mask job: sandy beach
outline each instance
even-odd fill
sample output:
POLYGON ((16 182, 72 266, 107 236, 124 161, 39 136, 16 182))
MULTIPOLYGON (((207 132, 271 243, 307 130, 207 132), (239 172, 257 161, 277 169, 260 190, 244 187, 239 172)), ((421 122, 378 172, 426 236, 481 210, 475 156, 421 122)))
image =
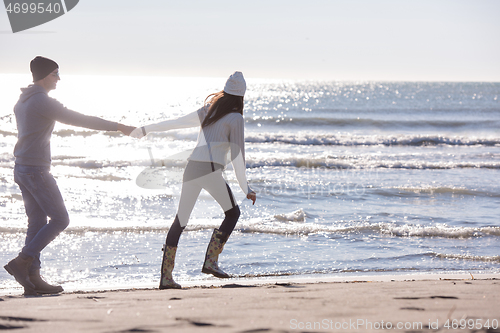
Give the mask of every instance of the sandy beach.
POLYGON ((90 291, 68 291, 58 296, 26 297, 16 294, 0 296, 0 329, 21 332, 190 332, 198 331, 211 332, 374 332, 384 330, 399 332, 422 332, 433 331, 456 332, 500 332, 500 275, 473 276, 466 274, 449 275, 417 275, 352 278, 329 278, 270 280, 241 280, 233 279, 186 286, 181 290, 133 289, 90 291))

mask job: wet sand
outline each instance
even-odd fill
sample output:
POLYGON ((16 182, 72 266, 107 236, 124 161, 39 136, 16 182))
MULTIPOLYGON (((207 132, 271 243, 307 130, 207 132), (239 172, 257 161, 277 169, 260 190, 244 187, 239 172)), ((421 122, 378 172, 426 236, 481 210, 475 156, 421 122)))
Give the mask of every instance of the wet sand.
POLYGON ((500 332, 500 275, 477 276, 462 274, 458 275, 395 276, 352 278, 326 278, 273 280, 221 280, 190 285, 181 290, 129 289, 98 291, 71 291, 55 296, 27 297, 17 294, 0 296, 0 330, 11 330, 17 332, 245 332, 377 332, 384 330, 399 332, 500 332))

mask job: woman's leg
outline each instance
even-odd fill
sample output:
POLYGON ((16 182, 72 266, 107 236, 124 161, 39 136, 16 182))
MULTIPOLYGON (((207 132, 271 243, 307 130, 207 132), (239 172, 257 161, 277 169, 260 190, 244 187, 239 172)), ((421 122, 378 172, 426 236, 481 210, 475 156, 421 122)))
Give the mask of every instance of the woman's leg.
POLYGON ((181 227, 179 221, 177 214, 171 226, 167 235, 166 241, 166 245, 169 246, 177 247, 180 237, 185 227, 181 227))
POLYGON ((185 182, 182 186, 182 190, 180 198, 179 205, 176 217, 178 219, 180 226, 184 228, 188 223, 189 218, 192 211, 199 195, 201 191, 201 186, 200 186, 194 182, 185 182))
POLYGON ((203 184, 204 189, 216 200, 224 211, 225 217, 219 229, 221 231, 228 234, 228 237, 231 234, 240 216, 240 210, 231 189, 222 176, 221 170, 217 170, 211 174, 203 184))
MULTIPOLYGON (((234 207, 224 212, 225 216, 225 217, 220 227, 219 226, 219 231, 223 232, 229 235, 231 234, 235 227, 240 216, 240 210, 238 205, 235 205, 234 207)), ((230 197, 232 194, 231 190, 227 184, 228 192, 230 193, 230 197)))
MULTIPOLYGON (((172 274, 175 264, 175 258, 178 244, 180 237, 188 222, 189 217, 195 204, 201 190, 201 187, 193 181, 185 181, 182 186, 181 196, 180 198, 178 210, 174 221, 167 235, 166 242, 163 248, 163 255, 161 271, 161 276, 159 289, 178 289, 182 287, 174 281, 172 274)), ((186 168, 185 175, 192 169, 188 165, 186 168)))
POLYGON ((214 230, 206 252, 205 261, 202 270, 203 273, 210 274, 220 278, 229 278, 230 276, 218 267, 218 257, 234 228, 240 215, 240 211, 233 194, 230 188, 227 184, 222 176, 222 170, 215 170, 206 180, 203 184, 204 189, 210 193, 223 209, 225 213, 225 217, 219 229, 214 230))

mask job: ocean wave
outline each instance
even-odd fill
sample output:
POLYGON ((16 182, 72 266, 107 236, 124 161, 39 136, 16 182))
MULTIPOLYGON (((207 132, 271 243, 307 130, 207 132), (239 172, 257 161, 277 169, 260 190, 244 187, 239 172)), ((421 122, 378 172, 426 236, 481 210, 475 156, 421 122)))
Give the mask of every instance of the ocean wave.
POLYGON ((339 128, 347 127, 360 128, 393 129, 402 128, 438 129, 449 130, 467 128, 486 128, 495 129, 499 127, 499 122, 494 120, 459 121, 453 120, 387 120, 360 118, 340 118, 318 117, 296 117, 274 116, 265 116, 261 117, 246 118, 245 122, 249 124, 283 125, 308 126, 320 127, 327 126, 339 128))
MULTIPOLYGON (((405 268, 399 268, 389 269, 385 268, 371 269, 334 268, 323 269, 309 270, 296 270, 284 271, 272 272, 249 274, 244 274, 233 276, 240 278, 256 278, 277 277, 294 276, 299 275, 303 276, 321 274, 327 274, 350 273, 377 273, 416 272, 421 270, 419 268, 411 267, 405 268)), ((360 277, 360 281, 353 281, 350 283, 363 282, 368 282, 361 278, 360 277)))
POLYGON ((479 145, 488 146, 493 146, 500 145, 500 138, 479 138, 457 137, 451 137, 436 135, 407 135, 393 136, 375 135, 371 136, 351 135, 341 135, 306 133, 250 133, 245 136, 245 142, 258 143, 280 143, 300 145, 324 145, 347 146, 427 146, 443 145, 458 146, 475 146, 479 145))
MULTIPOLYGON (((123 167, 131 166, 133 162, 127 161, 107 161, 85 160, 73 160, 63 159, 59 160, 55 159, 57 160, 52 162, 52 166, 69 166, 76 167, 84 169, 98 169, 110 167, 118 168, 123 167)), ((148 162, 143 162, 145 166, 148 162)))
POLYGON ((103 132, 99 131, 91 130, 80 130, 66 129, 62 129, 60 130, 54 131, 53 134, 60 137, 66 137, 75 136, 86 137, 99 134, 103 132))
POLYGON ((247 168, 274 167, 286 167, 291 166, 301 168, 320 168, 344 170, 347 169, 357 170, 370 169, 406 169, 410 170, 415 169, 465 169, 472 168, 495 169, 500 169, 500 162, 483 162, 485 161, 471 162, 441 161, 437 162, 417 160, 403 161, 393 161, 382 159, 368 159, 340 160, 336 158, 312 158, 298 157, 276 158, 270 158, 259 160, 248 157, 247 160, 247 168))
POLYGON ((9 153, 1 153, 0 156, 0 163, 4 163, 13 162, 15 161, 15 158, 13 154, 9 153))
MULTIPOLYGON (((123 135, 119 132, 113 131, 105 131, 85 130, 62 129, 60 130, 55 130, 52 134, 58 137, 64 137, 62 138, 71 137, 83 137, 83 138, 95 135, 103 135, 113 137, 117 137, 123 135)), ((6 131, 0 130, 0 135, 7 136, 13 136, 17 137, 17 132, 6 131)))
POLYGON ((306 214, 303 209, 300 209, 290 213, 287 213, 274 215, 274 218, 280 221, 285 221, 304 222, 306 219, 306 214))
MULTIPOLYGON (((246 132, 245 141, 249 143, 280 143, 285 144, 318 146, 322 145, 335 146, 407 146, 411 147, 428 146, 500 146, 500 138, 496 137, 469 137, 434 135, 394 135, 390 134, 386 135, 333 134, 315 131, 308 132, 304 131, 296 132, 291 131, 286 133, 282 132, 255 132, 248 130, 246 132)), ((194 129, 180 130, 148 134, 148 138, 153 140, 157 139, 161 140, 176 141, 196 141, 198 136, 199 128, 194 129)), ((61 137, 86 137, 94 135, 104 135, 112 137, 120 136, 121 134, 117 132, 83 131, 78 131, 69 129, 54 131, 54 135, 61 137)), ((0 131, 0 135, 7 136, 17 136, 16 132, 0 131)))
POLYGON ((120 177, 108 174, 106 175, 73 175, 69 177, 74 178, 76 178, 87 179, 105 181, 121 181, 130 180, 130 178, 128 178, 120 177))
POLYGON ((435 252, 427 254, 427 255, 438 258, 443 259, 467 260, 470 261, 491 262, 495 262, 500 263, 500 255, 496 256, 483 256, 468 254, 453 254, 433 253, 435 252))
POLYGON ((196 141, 198 137, 199 131, 199 127, 195 127, 195 128, 184 129, 180 130, 173 130, 165 132, 157 132, 148 134, 148 138, 155 139, 153 138, 167 139, 185 141, 196 141))
MULTIPOLYGON (((52 157, 52 166, 67 166, 85 169, 119 168, 131 166, 138 166, 151 167, 151 160, 147 159, 139 160, 116 160, 112 161, 106 160, 101 160, 87 159, 87 157, 81 156, 59 155, 52 157)), ((171 158, 161 159, 163 163, 163 167, 153 167, 159 171, 163 170, 168 173, 169 168, 185 168, 188 154, 185 158, 171 158)), ((2 161, 2 157, 0 154, 0 162, 2 161)))
POLYGON ((383 234, 387 234, 392 236, 405 237, 431 237, 454 238, 459 238, 463 239, 470 238, 476 238, 486 236, 500 236, 500 227, 481 227, 477 228, 469 227, 451 227, 444 225, 429 226, 413 225, 408 224, 406 225, 399 225, 387 223, 380 223, 377 225, 373 225, 383 234))
MULTIPOLYGON (((392 161, 388 159, 381 158, 355 159, 344 159, 330 156, 326 157, 298 157, 294 156, 277 158, 273 157, 259 158, 248 156, 246 162, 246 168, 279 167, 293 167, 309 169, 318 169, 351 170, 355 171, 385 169, 430 170, 469 169, 500 169, 500 161, 471 161, 467 162, 457 161, 423 161, 418 159, 403 161, 392 161)), ((66 166, 84 169, 121 168, 135 166, 151 168, 151 160, 114 160, 116 161, 88 159, 84 157, 64 156, 56 156, 52 162, 52 166, 66 166)), ((400 188, 401 191, 410 192, 422 192, 445 193, 447 192, 456 194, 488 196, 488 193, 482 193, 479 191, 441 188, 400 188)), ((162 172, 166 175, 172 172, 172 168, 179 169, 186 167, 187 159, 162 159, 164 165, 161 167, 155 167, 156 172, 162 172)), ((13 155, 9 154, 0 155, 0 167, 7 167, 11 168, 14 161, 13 155)), ((382 190, 381 195, 392 195, 389 191, 385 194, 382 190)))
MULTIPOLYGON (((273 234, 286 236, 290 235, 305 236, 317 234, 336 235, 355 233, 384 235, 394 237, 465 239, 470 239, 484 237, 500 237, 500 227, 453 227, 445 225, 426 226, 409 224, 400 224, 389 222, 370 223, 366 222, 360 222, 351 224, 335 223, 328 225, 303 221, 295 221, 293 216, 308 215, 304 212, 299 210, 285 215, 289 218, 284 221, 275 216, 266 219, 262 222, 240 221, 235 230, 244 233, 256 233, 273 234)), ((88 232, 105 233, 150 233, 164 233, 168 232, 170 225, 122 225, 112 226, 107 224, 102 226, 69 226, 64 232, 75 234, 84 234, 88 232)), ((211 230, 218 226, 219 221, 198 221, 194 218, 184 230, 193 232, 211 230)), ((27 229, 18 227, 0 227, 0 234, 24 233, 27 229)))
POLYGON ((240 231, 248 233, 262 233, 292 235, 305 235, 322 233, 329 234, 360 233, 375 233, 397 237, 420 237, 424 238, 431 237, 454 238, 475 238, 487 236, 500 236, 500 227, 484 227, 480 228, 462 227, 451 227, 444 225, 434 226, 408 225, 400 225, 392 223, 383 222, 372 224, 365 222, 352 225, 344 225, 340 226, 330 225, 331 226, 314 223, 304 223, 290 222, 286 223, 272 222, 267 222, 260 224, 244 225, 240 226, 240 231))
POLYGON ((474 238, 486 236, 500 236, 500 227, 481 227, 477 228, 467 227, 450 227, 446 225, 427 226, 407 224, 403 225, 385 222, 374 223, 362 222, 349 225, 328 225, 313 223, 299 223, 293 218, 304 215, 304 222, 307 215, 302 209, 290 213, 277 215, 273 217, 274 221, 270 221, 257 224, 242 224, 239 230, 248 233, 259 233, 305 235, 322 233, 331 234, 358 233, 375 233, 399 237, 432 237, 455 238, 474 238), (287 219, 283 219, 285 215, 287 219))
POLYGON ((0 130, 0 135, 5 136, 17 136, 17 133, 13 132, 0 130))
POLYGON ((285 224, 277 222, 268 222, 260 224, 241 225, 236 229, 244 233, 260 233, 284 235, 307 235, 323 233, 324 234, 340 234, 354 232, 361 232, 373 230, 370 226, 343 226, 339 227, 331 226, 326 226, 313 223, 309 223, 289 222, 285 224))
POLYGON ((383 188, 379 189, 375 189, 372 191, 378 195, 389 197, 395 196, 396 197, 400 197, 406 193, 410 194, 413 193, 418 195, 423 194, 427 194, 432 195, 436 194, 451 195, 470 196, 479 197, 500 197, 500 193, 493 192, 480 190, 469 189, 457 187, 447 187, 443 186, 437 187, 411 187, 400 186, 392 188, 385 189, 383 188))

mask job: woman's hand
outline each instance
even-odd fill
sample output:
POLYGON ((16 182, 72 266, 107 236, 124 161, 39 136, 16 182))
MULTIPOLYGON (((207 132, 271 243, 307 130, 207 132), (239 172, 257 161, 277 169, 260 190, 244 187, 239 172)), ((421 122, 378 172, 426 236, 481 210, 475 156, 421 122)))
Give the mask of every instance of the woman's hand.
POLYGON ((145 136, 144 134, 143 127, 136 127, 130 134, 130 136, 135 138, 140 139, 145 136))
POLYGON ((252 203, 254 206, 256 199, 256 193, 252 191, 253 192, 248 193, 247 195, 247 199, 253 200, 251 201, 254 203, 252 203))
POLYGON ((131 133, 134 129, 134 127, 133 126, 129 126, 125 125, 119 123, 117 129, 125 135, 131 135, 131 133))

